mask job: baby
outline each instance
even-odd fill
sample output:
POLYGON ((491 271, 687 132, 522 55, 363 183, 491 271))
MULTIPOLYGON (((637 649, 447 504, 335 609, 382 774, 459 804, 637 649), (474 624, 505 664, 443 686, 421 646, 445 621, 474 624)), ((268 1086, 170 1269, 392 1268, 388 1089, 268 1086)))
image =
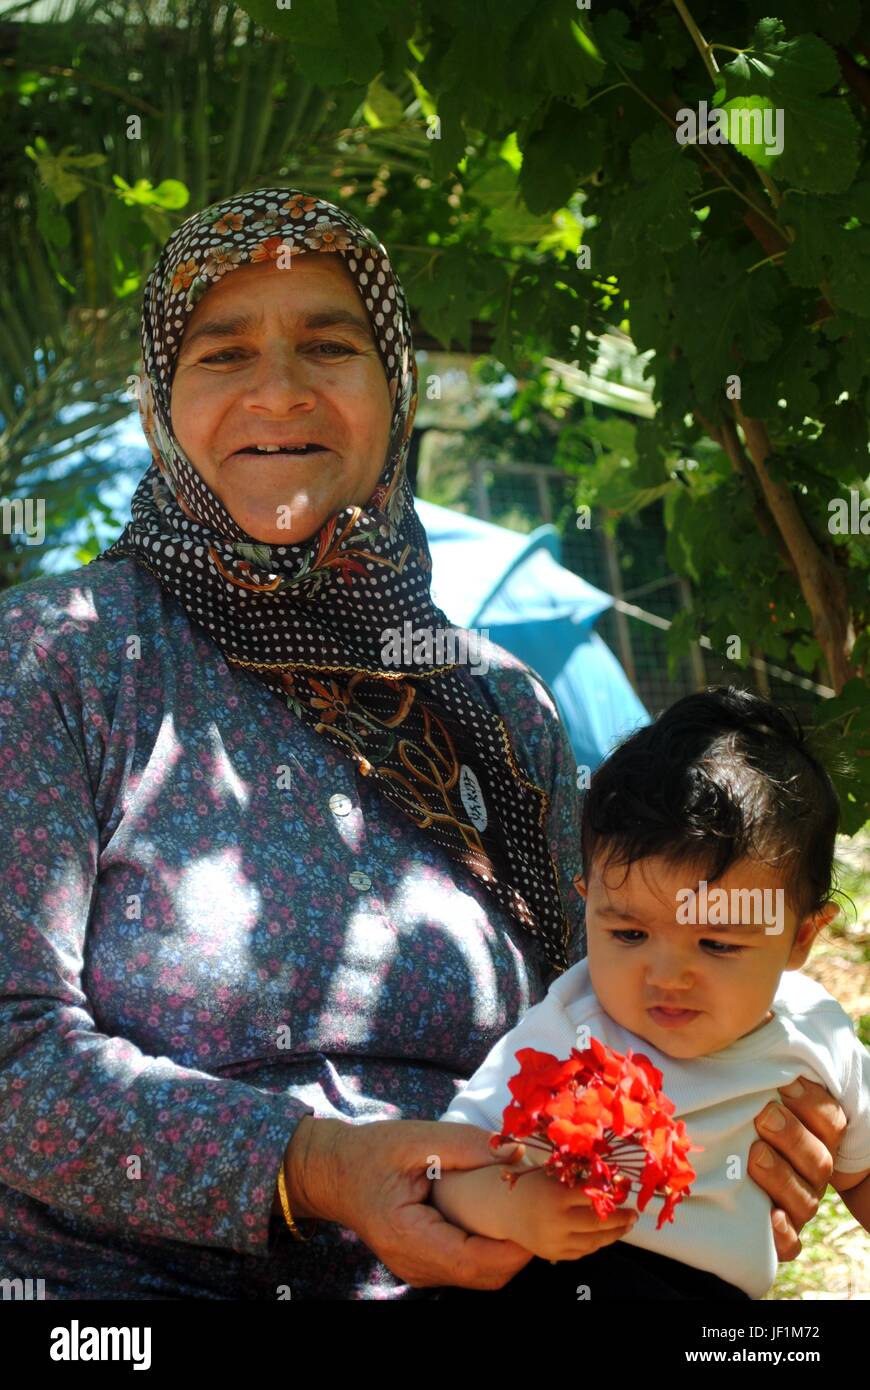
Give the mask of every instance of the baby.
POLYGON ((619 1052, 643 1052, 663 1074, 662 1086, 699 1151, 688 1154, 697 1177, 670 1221, 655 1230, 663 1197, 653 1196, 642 1215, 634 1211, 636 1190, 622 1209, 600 1223, 588 1198, 541 1171, 527 1172, 548 1157, 528 1145, 516 1170, 525 1173, 512 1187, 502 1178, 503 1166, 447 1173, 433 1184, 432 1199, 444 1216, 470 1232, 511 1241, 550 1261, 576 1260, 620 1240, 642 1252, 634 1257, 648 1269, 652 1251, 687 1274, 706 1270, 719 1296, 761 1298, 778 1270, 767 1195, 746 1173, 749 1148, 758 1136, 752 1119, 801 1073, 835 1095, 849 1120, 830 1181, 854 1216, 870 1231, 870 1052, 857 1039, 849 1017, 828 991, 800 972, 818 932, 840 911, 830 896, 839 805, 830 777, 806 746, 799 723, 765 700, 735 688, 716 688, 681 699, 621 744, 596 770, 584 802, 580 846, 585 875, 574 880, 586 903, 587 956, 558 977, 545 997, 495 1046, 440 1119, 500 1131, 519 1048, 531 1048, 565 1058, 591 1034, 619 1052))

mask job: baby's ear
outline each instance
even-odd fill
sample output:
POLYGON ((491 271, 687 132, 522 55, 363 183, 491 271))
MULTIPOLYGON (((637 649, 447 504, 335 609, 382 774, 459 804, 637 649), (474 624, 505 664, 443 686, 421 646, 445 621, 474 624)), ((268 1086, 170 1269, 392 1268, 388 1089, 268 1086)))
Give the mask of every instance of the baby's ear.
POLYGON ((814 916, 817 932, 819 932, 828 926, 833 919, 840 913, 841 909, 839 904, 832 900, 828 900, 823 906, 814 916))
POLYGON ((579 895, 585 898, 587 895, 587 888, 585 880, 579 872, 573 878, 573 885, 579 895))
POLYGON ((786 968, 798 968, 808 956, 815 942, 815 938, 822 932, 840 911, 839 905, 830 899, 816 912, 808 915, 802 920, 795 939, 793 954, 800 956, 800 964, 786 968))

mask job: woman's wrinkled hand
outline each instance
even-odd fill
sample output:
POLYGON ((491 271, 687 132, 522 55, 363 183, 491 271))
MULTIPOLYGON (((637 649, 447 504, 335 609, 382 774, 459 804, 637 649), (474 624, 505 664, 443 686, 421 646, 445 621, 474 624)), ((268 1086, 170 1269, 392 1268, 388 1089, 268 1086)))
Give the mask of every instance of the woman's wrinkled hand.
POLYGON ((286 1170, 290 1205, 295 1217, 318 1217, 355 1231, 385 1266, 411 1287, 456 1286, 483 1290, 502 1288, 533 1256, 514 1243, 470 1234, 447 1221, 427 1200, 432 1184, 427 1172, 479 1168, 520 1158, 523 1146, 511 1144, 493 1152, 489 1145, 490 1133, 476 1126, 424 1121, 379 1121, 357 1125, 305 1116, 288 1146, 286 1170))
POLYGON ((781 1261, 792 1261, 802 1250, 799 1231, 816 1213, 835 1166, 835 1157, 847 1125, 846 1115, 834 1097, 820 1085, 801 1076, 799 1082, 780 1088, 783 1105, 771 1101, 755 1119, 755 1124, 764 1141, 756 1139, 749 1151, 749 1175, 772 1199, 774 1206, 771 1216, 777 1257, 781 1261), (803 1087, 803 1094, 788 1095, 796 1083, 803 1087), (763 1161, 767 1153, 774 1160, 767 1167, 763 1161), (770 1121, 778 1119, 780 1127, 771 1127, 770 1121))

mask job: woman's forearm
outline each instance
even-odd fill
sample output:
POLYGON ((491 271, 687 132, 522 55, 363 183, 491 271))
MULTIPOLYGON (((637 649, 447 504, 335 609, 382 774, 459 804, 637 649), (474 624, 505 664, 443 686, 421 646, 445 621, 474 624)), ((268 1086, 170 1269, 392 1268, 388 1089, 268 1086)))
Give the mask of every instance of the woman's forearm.
MULTIPOLYGON (((288 1203, 294 1220, 312 1218, 335 1221, 337 1191, 340 1181, 340 1157, 343 1141, 349 1137, 347 1131, 353 1127, 331 1119, 304 1116, 298 1123, 284 1153, 283 1164, 288 1203)), ((272 1211, 283 1218, 283 1209, 278 1192, 277 1173, 272 1211)))

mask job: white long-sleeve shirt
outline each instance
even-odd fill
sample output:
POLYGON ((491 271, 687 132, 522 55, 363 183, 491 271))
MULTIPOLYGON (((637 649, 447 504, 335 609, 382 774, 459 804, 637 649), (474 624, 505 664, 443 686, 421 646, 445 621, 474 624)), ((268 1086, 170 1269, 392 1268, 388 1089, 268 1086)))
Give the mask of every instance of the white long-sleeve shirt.
POLYGON ((819 984, 797 971, 784 971, 771 1008, 774 1016, 765 1025, 713 1054, 695 1059, 674 1059, 619 1025, 606 1013, 592 990, 585 957, 558 978, 548 992, 495 1046, 440 1118, 500 1132, 504 1108, 512 1101, 507 1082, 520 1070, 514 1054, 526 1046, 564 1059, 577 1044, 577 1029, 586 1024, 591 1034, 620 1053, 644 1053, 663 1074, 662 1090, 675 1103, 674 1119, 683 1119, 692 1143, 704 1148, 688 1157, 698 1176, 668 1223, 655 1230, 664 1197, 655 1195, 624 1241, 716 1274, 757 1300, 767 1292, 776 1276, 777 1258, 770 1221, 771 1199, 747 1174, 749 1149, 758 1136, 753 1120, 770 1100, 778 1100, 777 1089, 802 1075, 821 1084, 837 1098, 849 1121, 834 1166, 841 1172, 870 1170, 870 1051, 857 1039, 851 1020, 839 1003, 819 984))

